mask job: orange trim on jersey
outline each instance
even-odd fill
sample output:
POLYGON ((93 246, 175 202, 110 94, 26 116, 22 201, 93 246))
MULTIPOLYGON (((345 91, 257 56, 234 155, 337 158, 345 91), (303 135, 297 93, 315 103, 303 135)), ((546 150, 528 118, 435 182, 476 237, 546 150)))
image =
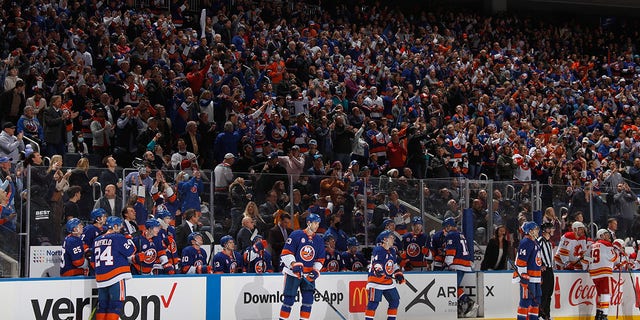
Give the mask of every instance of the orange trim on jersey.
POLYGON ((604 267, 600 268, 594 269, 589 269, 589 272, 590 276, 595 277, 593 276, 610 275, 612 274, 612 268, 608 267, 604 267))
POLYGON ((85 275, 84 274, 84 269, 70 269, 61 274, 62 277, 79 276, 85 275))
POLYGON ((116 268, 106 273, 102 274, 96 275, 96 281, 98 282, 102 282, 107 281, 121 274, 128 273, 131 271, 129 266, 122 266, 117 268, 116 268))
POLYGON ((389 285, 393 283, 392 278, 388 277, 378 277, 371 275, 369 276, 368 277, 368 282, 372 283, 385 285, 389 285))
POLYGON ((466 266, 470 267, 471 265, 471 261, 463 259, 458 258, 454 258, 452 265, 459 265, 466 266))

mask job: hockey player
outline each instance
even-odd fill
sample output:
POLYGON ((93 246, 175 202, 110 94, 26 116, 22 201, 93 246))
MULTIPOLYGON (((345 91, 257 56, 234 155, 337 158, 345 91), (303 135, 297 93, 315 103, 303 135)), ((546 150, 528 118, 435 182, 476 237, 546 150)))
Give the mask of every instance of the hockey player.
POLYGON ((221 238, 220 243, 223 248, 223 250, 214 255, 213 260, 213 265, 214 273, 218 274, 227 273, 240 273, 244 272, 244 265, 242 255, 235 250, 235 242, 232 236, 226 235, 221 238))
POLYGON ((444 219, 442 223, 442 229, 434 233, 430 240, 429 247, 431 251, 431 255, 433 258, 433 271, 440 271, 444 270, 445 246, 445 238, 447 233, 451 228, 457 226, 454 217, 449 217, 444 219))
POLYGON ((133 241, 138 251, 132 260, 134 269, 140 274, 152 274, 153 270, 158 270, 166 274, 176 274, 172 263, 170 263, 166 253, 166 248, 162 243, 162 239, 158 237, 158 233, 161 227, 157 219, 148 219, 144 225, 145 230, 141 235, 134 238, 133 241))
POLYGON ((341 254, 345 267, 346 271, 353 271, 357 272, 360 271, 364 271, 366 263, 363 254, 358 250, 359 244, 358 240, 354 237, 347 238, 347 250, 341 254))
POLYGON ((541 297, 541 277, 542 259, 540 255, 540 248, 536 240, 539 232, 539 226, 534 222, 530 221, 523 224, 522 229, 524 236, 519 245, 515 264, 517 269, 514 273, 514 283, 520 282, 520 300, 517 312, 517 320, 537 320, 539 312, 539 304, 541 297))
POLYGON ((589 273, 597 291, 595 320, 607 320, 609 306, 611 298, 612 276, 613 268, 619 257, 617 252, 611 242, 611 233, 606 229, 599 229, 596 234, 596 241, 591 247, 589 267, 589 273))
MULTIPOLYGON (((103 226, 106 221, 107 213, 103 208, 98 208, 91 211, 90 217, 93 223, 84 227, 83 232, 81 238, 84 244, 84 249, 85 257, 91 262, 92 260, 91 255, 93 252, 93 247, 94 241, 97 237, 103 233, 103 226)), ((94 275, 93 266, 90 262, 89 275, 94 275)))
POLYGON ((587 241, 586 232, 587 229, 582 222, 576 221, 571 226, 571 230, 563 235, 560 239, 556 253, 553 258, 556 265, 556 270, 585 270, 587 266, 587 261, 583 259, 584 256, 587 252, 588 245, 587 241))
POLYGON ((60 275, 64 277, 71 276, 80 276, 88 274, 88 261, 85 257, 83 243, 80 237, 83 232, 83 225, 78 218, 72 218, 66 222, 66 229, 69 234, 65 239, 62 246, 63 250, 63 254, 62 263, 60 267, 60 275))
POLYGON ((325 242, 325 249, 326 255, 323 266, 321 272, 335 272, 344 271, 345 269, 341 254, 341 253, 335 249, 336 244, 336 240, 333 234, 329 233, 330 234, 325 234, 323 238, 325 242))
POLYGON ((157 211, 156 216, 155 216, 161 226, 161 228, 158 233, 158 238, 159 236, 164 246, 166 249, 166 253, 170 263, 173 264, 175 270, 180 270, 179 265, 182 257, 178 254, 177 247, 175 240, 176 236, 176 231, 172 224, 174 224, 173 220, 172 215, 168 210, 164 209, 164 210, 157 211))
POLYGON ((405 270, 408 271, 417 268, 424 270, 428 265, 428 260, 432 260, 429 255, 430 251, 428 247, 429 237, 423 233, 423 222, 421 217, 414 217, 412 220, 412 231, 403 235, 403 244, 405 256, 403 257, 409 261, 405 266, 405 270))
POLYGON ((271 254, 267 251, 265 249, 268 245, 267 241, 263 239, 261 235, 256 235, 253 241, 253 245, 246 250, 243 255, 245 265, 247 266, 247 273, 255 273, 259 274, 266 273, 271 273, 274 271, 272 263, 272 259, 271 254))
POLYGON ((445 229, 446 233, 444 246, 445 252, 444 262, 445 270, 456 271, 457 275, 458 297, 458 311, 459 317, 475 317, 478 306, 464 291, 460 286, 465 274, 472 271, 471 265, 474 259, 473 253, 469 250, 465 236, 458 231, 454 220, 452 219, 446 222, 445 229))
POLYGON ((181 269, 181 273, 186 274, 210 274, 214 272, 211 266, 207 265, 207 254, 205 250, 201 248, 203 241, 202 235, 198 232, 193 232, 187 236, 187 240, 190 245, 182 250, 181 269))
POLYGON ((312 213, 307 216, 307 227, 303 230, 297 230, 291 233, 285 243, 281 256, 281 262, 283 266, 283 272, 285 275, 285 282, 283 292, 284 297, 280 312, 280 320, 288 319, 294 302, 300 288, 301 296, 300 319, 309 319, 311 314, 312 306, 314 300, 315 280, 319 277, 325 258, 325 251, 324 242, 320 235, 316 234, 321 221, 320 216, 312 213))
POLYGON ((106 233, 95 240, 93 250, 97 286, 98 290, 98 303, 96 315, 96 320, 118 320, 123 313, 126 294, 125 279, 132 279, 131 270, 129 264, 131 259, 135 252, 136 248, 131 239, 128 239, 120 233, 123 223, 122 217, 111 216, 106 219, 106 233))
POLYGON ((401 284, 405 282, 404 275, 400 270, 396 259, 397 255, 393 246, 395 235, 389 230, 385 230, 380 233, 376 239, 377 246, 373 249, 366 288, 368 293, 368 301, 365 313, 365 320, 373 320, 375 316, 376 310, 383 296, 383 294, 388 303, 387 320, 396 320, 397 310, 399 303, 400 297, 394 282, 401 284))

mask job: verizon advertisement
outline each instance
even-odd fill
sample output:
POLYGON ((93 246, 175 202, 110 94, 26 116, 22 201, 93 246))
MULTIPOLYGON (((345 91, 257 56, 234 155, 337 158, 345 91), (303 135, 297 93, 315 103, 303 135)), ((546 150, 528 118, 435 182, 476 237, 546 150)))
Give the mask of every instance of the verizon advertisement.
MULTIPOLYGON (((554 293, 551 301, 552 317, 565 317, 575 319, 581 318, 590 319, 595 315, 595 300, 597 295, 596 288, 587 272, 555 272, 555 280, 554 293)), ((516 311, 519 300, 519 285, 511 283, 511 273, 484 273, 484 287, 485 318, 512 318, 516 311)), ((630 316, 639 314, 640 300, 636 299, 640 296, 640 279, 637 273, 630 273, 624 270, 621 274, 614 273, 613 277, 611 301, 609 315, 615 315, 617 307, 620 316, 630 316)))
MULTIPOLYGON (((278 319, 283 296, 284 275, 265 275, 263 276, 233 276, 221 278, 221 290, 220 319, 278 319)), ((407 284, 398 286, 401 299, 397 319, 422 319, 434 317, 440 319, 457 319, 456 294, 456 277, 454 273, 436 273, 416 274, 406 273, 407 284)), ((363 319, 367 303, 366 274, 323 274, 317 281, 317 292, 315 293, 311 319, 340 319, 339 315, 329 306, 328 301, 343 315, 349 319, 363 319)), ((386 319, 386 312, 388 305, 384 299, 377 308, 376 319, 386 319)), ((298 318, 301 297, 297 296, 290 318, 298 318)))
MULTIPOLYGON (((0 308, 4 310, 2 318, 8 320, 33 319, 37 320, 56 319, 78 320, 89 319, 94 306, 97 305, 97 292, 94 279, 67 279, 63 280, 17 281, 0 281, 0 292, 11 292, 0 300, 0 308)), ((206 277, 183 277, 177 278, 149 277, 127 280, 126 285, 127 294, 125 301, 123 320, 206 319, 206 277)))

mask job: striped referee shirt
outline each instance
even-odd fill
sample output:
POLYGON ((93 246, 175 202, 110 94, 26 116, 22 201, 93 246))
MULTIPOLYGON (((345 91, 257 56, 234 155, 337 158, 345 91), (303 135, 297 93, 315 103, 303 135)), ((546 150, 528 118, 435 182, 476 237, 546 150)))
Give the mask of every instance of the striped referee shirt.
POLYGON ((553 266, 553 254, 551 242, 542 236, 540 236, 537 240, 538 243, 540 247, 540 252, 542 259, 543 266, 547 267, 548 268, 552 268, 553 266))

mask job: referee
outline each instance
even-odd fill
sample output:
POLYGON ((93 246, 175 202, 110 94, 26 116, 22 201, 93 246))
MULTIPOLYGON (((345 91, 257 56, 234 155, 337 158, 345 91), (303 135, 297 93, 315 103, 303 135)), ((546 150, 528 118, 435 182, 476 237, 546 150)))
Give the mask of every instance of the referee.
POLYGON ((541 234, 537 240, 540 247, 540 252, 542 259, 542 282, 541 287, 542 295, 540 304, 539 315, 540 319, 548 320, 551 319, 550 310, 550 305, 554 287, 553 258, 552 244, 549 240, 553 234, 554 230, 554 226, 551 222, 542 223, 540 230, 541 234))

